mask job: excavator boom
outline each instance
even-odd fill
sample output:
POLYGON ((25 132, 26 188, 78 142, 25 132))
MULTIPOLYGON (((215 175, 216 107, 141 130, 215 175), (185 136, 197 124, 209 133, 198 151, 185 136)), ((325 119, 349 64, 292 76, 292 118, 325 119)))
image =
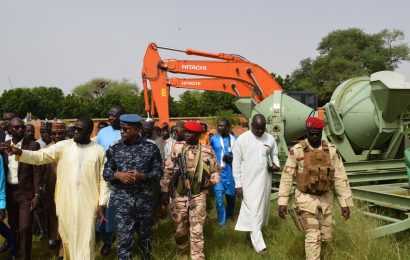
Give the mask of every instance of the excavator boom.
POLYGON ((203 90, 212 91, 223 92, 231 94, 237 97, 252 97, 252 90, 250 86, 241 81, 233 80, 229 79, 209 78, 178 78, 174 77, 167 80, 167 85, 171 87, 179 88, 192 89, 198 90, 199 89, 203 90))
POLYGON ((160 123, 169 122, 169 110, 168 103, 170 86, 175 87, 203 90, 219 91, 229 93, 236 96, 251 97, 258 103, 270 95, 276 90, 282 90, 281 86, 279 85, 271 74, 258 65, 250 62, 241 56, 221 53, 210 53, 191 49, 183 50, 162 47, 158 47, 155 43, 150 43, 147 48, 144 60, 142 75, 144 89, 145 105, 145 111, 153 116, 156 108, 160 123), (180 52, 190 55, 211 58, 210 60, 191 60, 161 59, 158 49, 180 52), (192 75, 193 79, 168 78, 168 73, 192 75), (148 81, 151 88, 151 102, 148 102, 148 81), (196 77, 208 77, 206 78, 194 78, 196 77))

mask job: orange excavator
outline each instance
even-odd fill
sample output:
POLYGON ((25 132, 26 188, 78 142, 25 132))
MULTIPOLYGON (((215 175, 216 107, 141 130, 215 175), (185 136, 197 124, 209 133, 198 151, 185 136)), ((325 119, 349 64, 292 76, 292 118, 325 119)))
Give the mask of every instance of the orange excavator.
POLYGON ((169 122, 169 108, 168 104, 170 87, 225 92, 240 97, 252 97, 253 101, 258 103, 282 88, 270 73, 258 65, 253 63, 238 55, 219 53, 210 53, 191 49, 181 50, 158 46, 154 43, 150 43, 147 48, 144 58, 142 73, 143 86, 144 90, 145 108, 148 116, 153 116, 155 112, 155 107, 158 114, 160 125, 164 122, 169 122), (207 60, 190 60, 162 59, 159 54, 159 49, 183 53, 200 57, 211 58, 207 60), (168 77, 168 73, 186 74, 196 77, 186 78, 168 77), (151 102, 149 102, 148 87, 148 81, 151 88, 151 102))

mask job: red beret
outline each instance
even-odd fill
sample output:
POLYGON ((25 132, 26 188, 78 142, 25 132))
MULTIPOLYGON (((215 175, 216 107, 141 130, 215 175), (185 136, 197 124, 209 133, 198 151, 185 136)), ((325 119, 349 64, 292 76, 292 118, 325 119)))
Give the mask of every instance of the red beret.
POLYGON ((184 123, 184 128, 188 131, 190 131, 196 133, 201 133, 202 131, 202 127, 200 123, 196 121, 188 121, 184 123))
POLYGON ((324 127, 324 122, 320 119, 316 117, 309 117, 306 121, 306 128, 319 129, 323 129, 324 127))

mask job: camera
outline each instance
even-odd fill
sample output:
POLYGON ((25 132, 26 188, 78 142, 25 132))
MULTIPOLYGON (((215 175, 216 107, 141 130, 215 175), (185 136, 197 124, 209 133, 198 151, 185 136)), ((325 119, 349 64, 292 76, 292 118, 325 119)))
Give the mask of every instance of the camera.
POLYGON ((233 156, 232 152, 230 152, 228 153, 223 155, 223 158, 222 158, 224 162, 229 163, 231 163, 233 160, 233 156))

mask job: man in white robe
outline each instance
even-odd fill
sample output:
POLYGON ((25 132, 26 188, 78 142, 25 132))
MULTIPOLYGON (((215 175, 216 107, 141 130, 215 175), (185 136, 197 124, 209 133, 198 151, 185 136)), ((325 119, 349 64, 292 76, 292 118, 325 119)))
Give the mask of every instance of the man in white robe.
POLYGON ((263 226, 268 222, 272 177, 271 172, 273 169, 272 160, 276 166, 279 166, 278 152, 275 139, 269 134, 265 132, 266 126, 266 121, 263 115, 257 113, 252 120, 252 128, 238 137, 233 150, 233 174, 235 182, 236 194, 242 201, 241 207, 237 223, 234 230, 243 231, 249 231, 253 247, 258 253, 263 254, 266 252, 266 245, 263 238, 261 230, 263 226))
POLYGON ((64 259, 83 260, 94 259, 95 251, 95 221, 97 212, 102 213, 102 206, 107 205, 108 195, 108 185, 104 180, 102 176, 105 152, 103 148, 94 142, 89 141, 93 126, 92 120, 88 118, 79 118, 76 122, 74 128, 74 138, 62 141, 38 151, 31 151, 23 150, 13 147, 0 147, 16 155, 16 159, 21 162, 39 165, 57 162, 57 177, 55 194, 56 210, 59 223, 59 231, 64 247, 64 259))

